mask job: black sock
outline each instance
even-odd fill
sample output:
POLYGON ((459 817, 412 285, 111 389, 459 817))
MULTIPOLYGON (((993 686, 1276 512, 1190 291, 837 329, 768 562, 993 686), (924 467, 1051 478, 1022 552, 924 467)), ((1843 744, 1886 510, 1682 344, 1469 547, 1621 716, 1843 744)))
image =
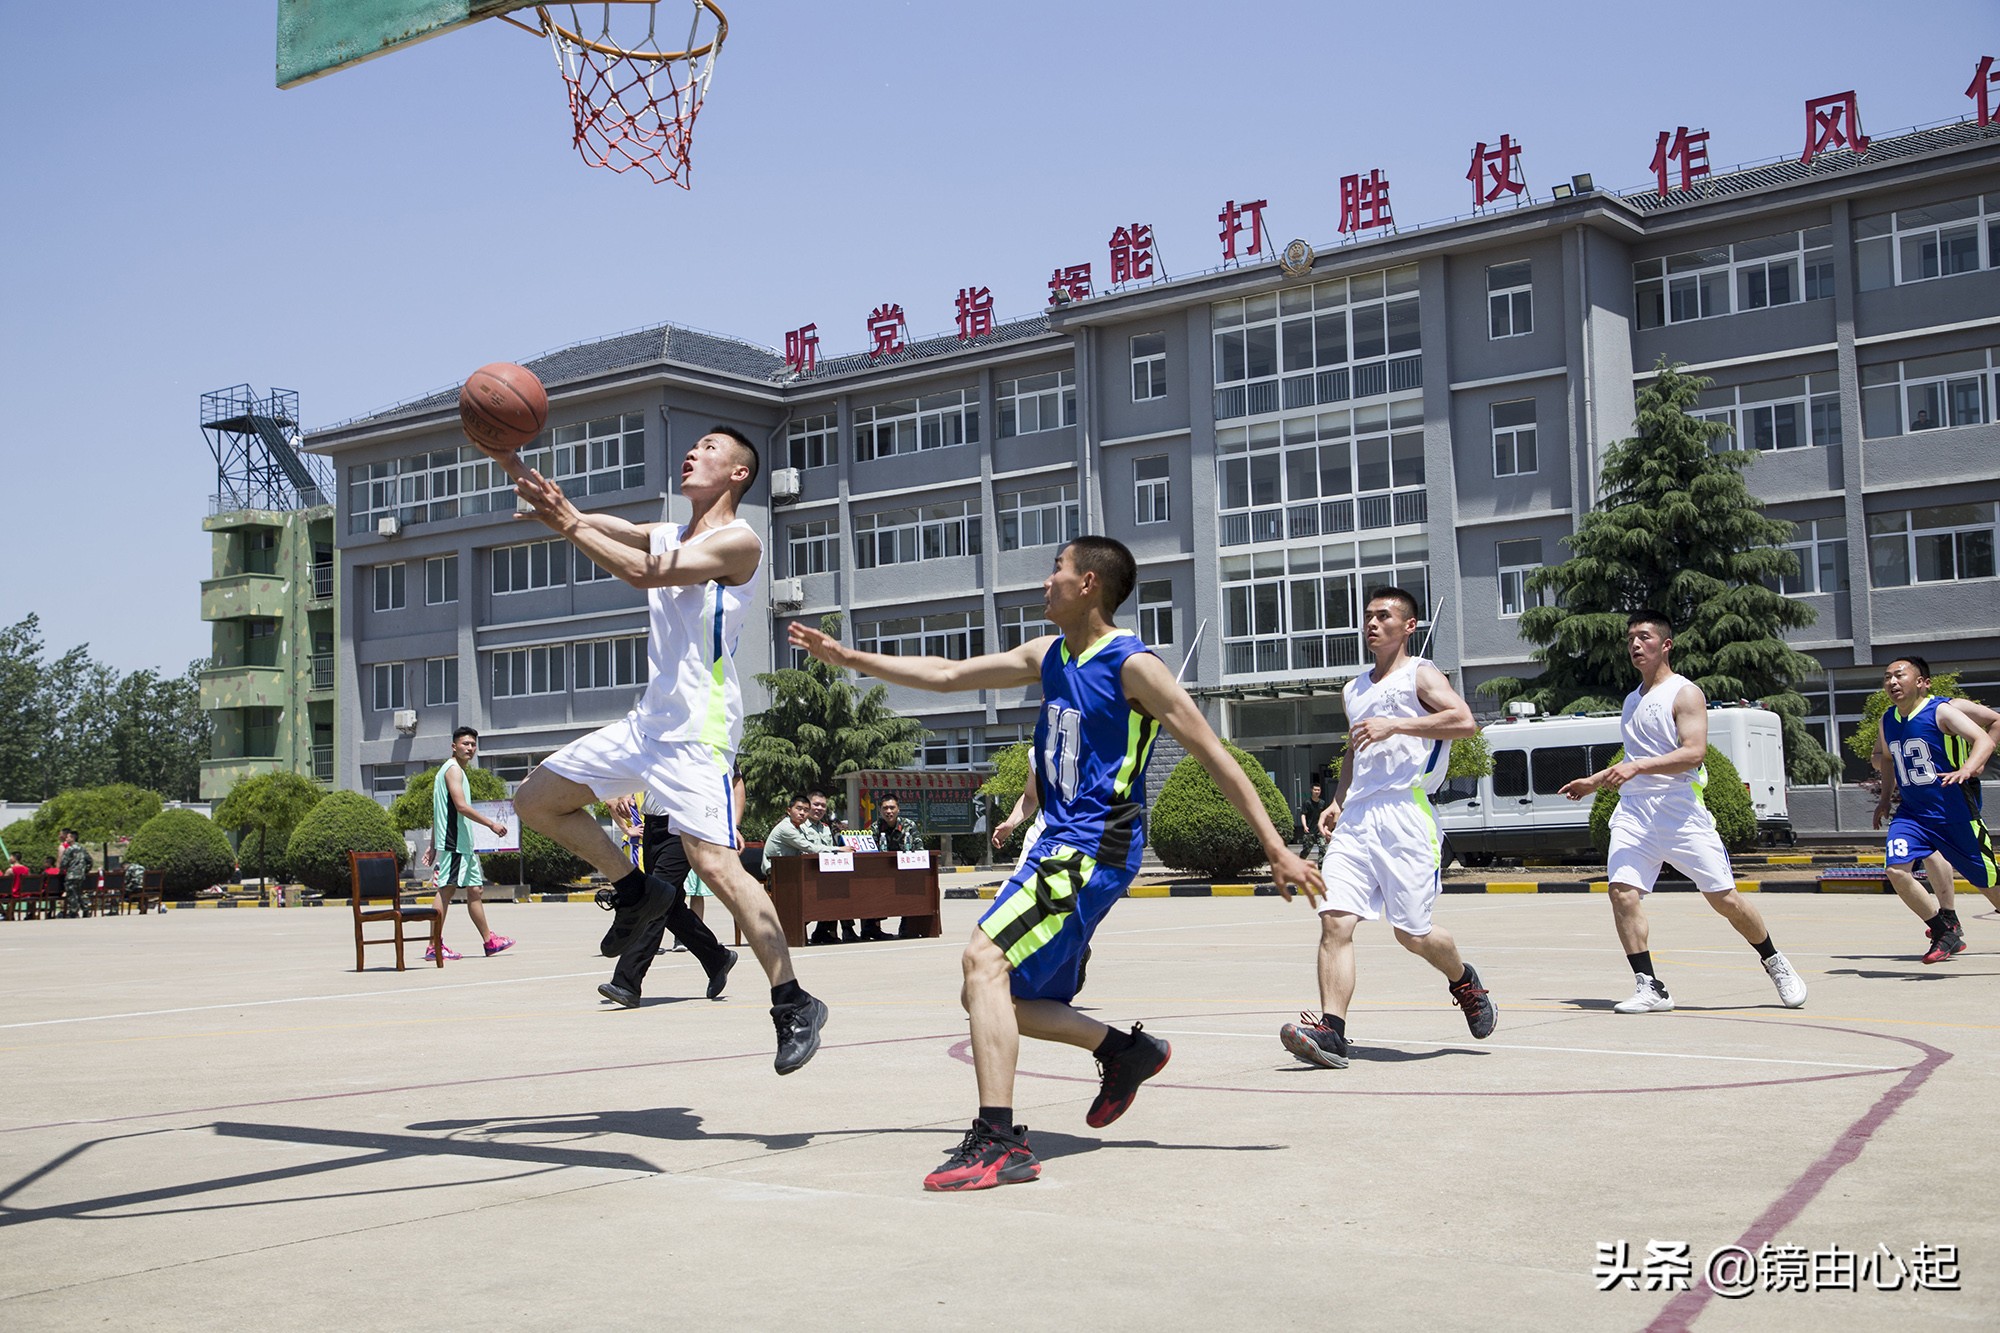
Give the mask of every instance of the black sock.
POLYGON ((1133 1043, 1134 1037, 1128 1032, 1122 1032, 1115 1028, 1111 1028, 1105 1037, 1094 1050, 1093 1055, 1100 1060, 1108 1060, 1121 1053, 1133 1043))
POLYGON ((1345 1020, 1343 1016, 1336 1015, 1329 1013, 1323 1013, 1323 1025, 1329 1028, 1339 1037, 1345 1039, 1345 1020))
POLYGON ((1463 971, 1458 979, 1449 983, 1450 988, 1454 988, 1469 983, 1476 984, 1477 975, 1470 964, 1462 964, 1463 971))
POLYGON ((614 882, 615 904, 620 907, 632 905, 640 901, 645 891, 646 873, 636 868, 614 882))
POLYGON ((772 1003, 774 1007, 801 1005, 809 997, 795 979, 773 986, 771 990, 772 1003))
POLYGON ((1960 921, 1955 909, 1942 909, 1939 914, 1950 929, 1956 930, 1960 928, 1960 921))
POLYGON ((980 1106, 977 1117, 991 1127, 1011 1135, 1014 1128, 1011 1107, 1000 1107, 980 1106))
POLYGON ((1924 922, 1933 937, 1942 930, 1953 928, 1944 911, 1940 911, 1924 922))
POLYGON ((1628 962, 1634 973, 1655 976, 1654 968, 1649 949, 1639 952, 1627 954, 1628 962))
POLYGON ((1777 951, 1767 932, 1765 940, 1753 944, 1761 959, 1768 959, 1776 955, 1777 951))

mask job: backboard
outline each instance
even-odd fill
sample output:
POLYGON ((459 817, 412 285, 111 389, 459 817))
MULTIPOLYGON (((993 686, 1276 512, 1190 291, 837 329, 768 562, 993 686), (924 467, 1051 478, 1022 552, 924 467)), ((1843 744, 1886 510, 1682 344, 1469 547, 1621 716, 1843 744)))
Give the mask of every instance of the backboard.
POLYGON ((533 7, 532 0, 278 0, 276 84, 287 89, 397 49, 506 12, 533 7))

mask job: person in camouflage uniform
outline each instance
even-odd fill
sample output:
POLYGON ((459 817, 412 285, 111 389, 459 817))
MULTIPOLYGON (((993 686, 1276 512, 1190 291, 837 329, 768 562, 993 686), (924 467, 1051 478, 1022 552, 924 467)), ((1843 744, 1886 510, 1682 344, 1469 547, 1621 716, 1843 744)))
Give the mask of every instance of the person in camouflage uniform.
POLYGON ((76 830, 64 829, 61 833, 59 867, 62 872, 64 889, 62 917, 82 917, 90 915, 90 898, 88 888, 88 879, 94 865, 92 857, 80 841, 76 830))
MULTIPOLYGON (((886 852, 912 852, 925 850, 920 832, 913 823, 900 819, 900 802, 894 795, 884 796, 877 806, 877 817, 871 828, 878 850, 886 852)), ((884 918, 863 921, 860 937, 863 941, 891 939, 883 927, 884 918)))

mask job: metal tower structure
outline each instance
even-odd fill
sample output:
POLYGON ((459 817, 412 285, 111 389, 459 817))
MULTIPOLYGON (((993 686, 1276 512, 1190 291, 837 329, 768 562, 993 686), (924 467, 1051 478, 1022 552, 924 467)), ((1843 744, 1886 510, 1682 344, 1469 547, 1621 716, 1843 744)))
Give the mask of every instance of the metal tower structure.
POLYGON ((298 392, 273 388, 266 397, 258 398, 248 384, 202 394, 202 428, 217 466, 217 491, 211 498, 211 514, 253 509, 288 511, 334 502, 332 467, 329 461, 300 452, 298 392))

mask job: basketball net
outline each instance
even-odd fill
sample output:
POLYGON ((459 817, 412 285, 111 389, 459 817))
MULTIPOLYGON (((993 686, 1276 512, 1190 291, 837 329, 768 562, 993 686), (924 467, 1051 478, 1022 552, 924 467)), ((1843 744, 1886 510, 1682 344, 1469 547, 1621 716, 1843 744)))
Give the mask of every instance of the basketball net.
POLYGON ((689 159, 693 128, 727 30, 727 19, 714 0, 692 0, 689 29, 679 49, 667 49, 671 40, 657 33, 659 0, 614 0, 604 4, 536 5, 541 34, 548 38, 566 87, 574 127, 573 144, 587 163, 621 173, 637 167, 655 183, 673 182, 688 189, 689 159), (705 14, 714 20, 714 34, 705 43, 698 41, 705 14), (581 12, 601 11, 595 25, 587 23, 581 12), (567 23, 556 15, 565 10, 567 23))

